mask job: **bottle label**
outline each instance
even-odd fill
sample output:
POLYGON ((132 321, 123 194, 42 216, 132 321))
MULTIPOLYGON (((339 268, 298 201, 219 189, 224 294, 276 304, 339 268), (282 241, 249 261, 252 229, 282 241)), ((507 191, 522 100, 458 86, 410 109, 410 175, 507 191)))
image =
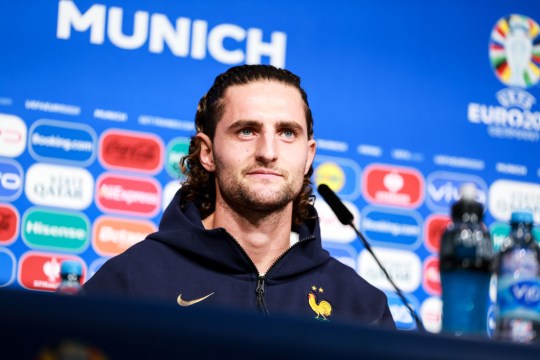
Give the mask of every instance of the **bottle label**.
POLYGON ((499 274, 497 289, 497 301, 499 316, 505 318, 516 318, 537 320, 540 321, 540 279, 538 275, 539 264, 535 253, 524 249, 517 249, 503 255, 501 271, 499 274))

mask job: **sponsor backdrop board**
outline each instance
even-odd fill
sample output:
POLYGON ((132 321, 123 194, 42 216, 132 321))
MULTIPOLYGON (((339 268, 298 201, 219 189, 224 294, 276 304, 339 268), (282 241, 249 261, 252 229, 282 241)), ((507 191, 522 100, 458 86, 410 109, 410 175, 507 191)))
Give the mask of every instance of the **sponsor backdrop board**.
MULTIPOLYGON (((486 220, 497 247, 508 232, 507 222, 513 208, 532 207, 536 221, 540 223, 540 114, 538 110, 540 67, 540 4, 536 1, 406 1, 271 2, 205 1, 201 2, 92 0, 5 1, 0 2, 0 241, 0 286, 51 292, 59 281, 59 265, 64 258, 81 261, 87 279, 107 260, 156 230, 160 215, 179 186, 178 161, 187 152, 197 102, 217 75, 233 64, 268 63, 294 71, 302 77, 314 113, 318 155, 315 161, 314 184, 326 183, 341 196, 396 281, 406 293, 431 332, 440 330, 440 287, 437 259, 439 239, 461 183, 475 183, 480 201, 486 205, 486 220)), ((351 230, 342 227, 321 199, 316 205, 320 213, 325 247, 335 256, 389 294, 389 302, 400 330, 414 329, 413 322, 351 230)))

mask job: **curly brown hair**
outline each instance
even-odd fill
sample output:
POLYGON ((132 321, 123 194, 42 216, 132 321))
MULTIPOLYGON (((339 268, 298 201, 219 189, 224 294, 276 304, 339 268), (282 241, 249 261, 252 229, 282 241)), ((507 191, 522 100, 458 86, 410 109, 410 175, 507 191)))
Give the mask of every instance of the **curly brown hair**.
MULTIPOLYGON (((226 90, 231 86, 248 84, 261 81, 272 81, 292 86, 299 91, 304 102, 308 136, 309 140, 313 138, 313 119, 311 110, 308 103, 307 94, 301 86, 299 77, 288 70, 280 69, 270 65, 242 65, 233 67, 216 77, 212 86, 199 102, 195 117, 195 125, 197 133, 202 132, 213 140, 217 123, 221 118, 224 112, 224 98, 226 90)), ((184 156, 180 162, 181 171, 186 177, 182 186, 181 207, 185 207, 188 202, 193 202, 198 208, 203 219, 215 211, 215 198, 216 194, 214 174, 207 171, 201 164, 199 158, 201 149, 200 140, 194 135, 190 143, 188 155, 184 156)), ((308 219, 313 218, 313 212, 311 208, 313 203, 312 186, 310 178, 313 172, 312 166, 304 177, 302 189, 297 197, 293 202, 293 222, 297 224, 301 223, 308 219)))

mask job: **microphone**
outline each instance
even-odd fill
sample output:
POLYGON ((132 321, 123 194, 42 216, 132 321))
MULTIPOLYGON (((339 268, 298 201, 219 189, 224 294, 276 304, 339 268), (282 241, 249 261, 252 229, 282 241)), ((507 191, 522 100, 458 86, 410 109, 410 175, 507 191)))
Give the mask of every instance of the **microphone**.
POLYGON ((332 190, 325 184, 320 184, 318 187, 318 191, 319 193, 327 203, 333 211, 339 220, 343 225, 353 225, 354 216, 345 206, 342 202, 332 190))
POLYGON ((414 320, 419 331, 424 331, 424 327, 420 319, 414 310, 410 306, 402 292, 394 282, 373 251, 369 243, 363 235, 355 226, 353 222, 354 217, 335 193, 325 184, 320 184, 317 189, 319 193, 330 207, 342 224, 345 225, 351 226, 354 231, 361 240, 364 246, 374 259, 384 274, 387 279, 394 288, 396 293, 409 311, 414 320))

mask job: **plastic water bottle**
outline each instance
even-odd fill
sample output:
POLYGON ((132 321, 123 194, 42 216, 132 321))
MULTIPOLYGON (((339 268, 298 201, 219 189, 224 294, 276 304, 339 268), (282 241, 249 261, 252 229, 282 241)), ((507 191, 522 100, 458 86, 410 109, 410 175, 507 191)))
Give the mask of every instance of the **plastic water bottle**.
POLYGON ((540 285, 540 249, 535 239, 532 231, 533 225, 533 217, 530 211, 519 211, 512 213, 510 236, 504 241, 497 259, 497 301, 495 338, 524 343, 531 342, 540 342, 540 285))
POLYGON ((451 208, 452 221, 448 226, 441 239, 439 259, 443 306, 442 313, 442 331, 453 335, 488 336, 488 329, 489 288, 493 269, 493 249, 489 233, 483 223, 483 205, 475 200, 477 190, 473 184, 466 184, 460 189, 461 197, 451 208))
POLYGON ((82 268, 81 264, 77 261, 71 260, 64 260, 61 265, 60 276, 61 274, 61 281, 57 288, 56 292, 60 294, 74 295, 80 292, 82 288, 81 282, 82 274, 82 268))

